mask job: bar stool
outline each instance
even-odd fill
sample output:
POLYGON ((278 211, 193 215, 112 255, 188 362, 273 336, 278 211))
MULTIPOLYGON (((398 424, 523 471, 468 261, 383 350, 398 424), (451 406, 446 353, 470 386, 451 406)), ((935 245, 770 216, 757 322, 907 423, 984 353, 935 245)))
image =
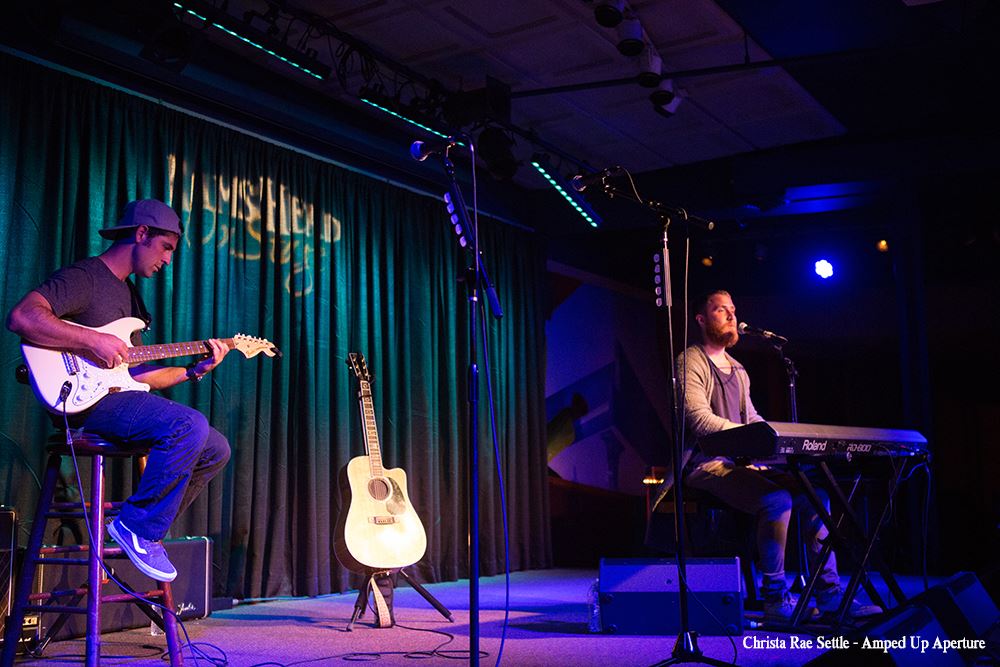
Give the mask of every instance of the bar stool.
POLYGON ((14 602, 6 624, 1 666, 9 667, 13 664, 26 612, 60 614, 34 651, 37 656, 65 623, 69 614, 86 614, 86 667, 100 666, 101 635, 101 608, 103 603, 133 603, 164 631, 172 667, 180 667, 183 663, 178 638, 176 617, 171 613, 158 613, 147 601, 154 601, 168 609, 175 609, 170 583, 156 582, 157 589, 131 594, 102 595, 102 560, 127 557, 120 547, 104 546, 104 524, 106 517, 117 515, 122 503, 105 501, 105 466, 107 458, 126 458, 145 457, 145 452, 123 449, 105 439, 72 430, 74 451, 78 460, 89 458, 91 463, 91 487, 88 501, 83 498, 78 502, 58 502, 54 499, 62 458, 71 454, 64 432, 54 435, 47 442, 48 459, 30 536, 16 584, 14 602), (38 564, 57 564, 87 567, 87 583, 81 587, 37 593, 31 591, 38 564), (87 518, 93 541, 88 545, 42 547, 48 519, 87 518), (87 606, 77 606, 85 596, 87 606))

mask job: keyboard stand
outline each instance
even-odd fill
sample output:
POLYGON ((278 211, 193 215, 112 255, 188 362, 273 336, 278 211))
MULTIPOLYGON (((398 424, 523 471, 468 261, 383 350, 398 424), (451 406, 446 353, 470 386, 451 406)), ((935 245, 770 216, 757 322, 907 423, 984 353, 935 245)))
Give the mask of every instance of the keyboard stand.
MULTIPOLYGON (((856 565, 856 570, 850 579, 834 619, 833 629, 841 627, 859 586, 863 586, 875 604, 887 610, 887 605, 867 575, 868 562, 872 562, 883 578, 897 604, 902 604, 907 598, 876 546, 879 534, 892 506, 902 476, 911 460, 924 461, 924 456, 894 457, 901 463, 893 466, 893 471, 888 481, 886 500, 878 520, 868 535, 861 520, 851 503, 860 485, 861 474, 854 477, 850 492, 847 496, 834 476, 826 460, 821 458, 789 456, 787 462, 799 480, 811 504, 830 533, 820 554, 821 564, 825 562, 835 544, 844 546, 849 550, 856 565), (820 484, 830 495, 831 508, 840 511, 840 518, 835 522, 822 503, 814 485, 803 469, 803 463, 815 464, 824 475, 820 484)), ((805 613, 809 598, 818 580, 821 568, 816 567, 800 597, 792 618, 791 627, 797 627, 805 613)))

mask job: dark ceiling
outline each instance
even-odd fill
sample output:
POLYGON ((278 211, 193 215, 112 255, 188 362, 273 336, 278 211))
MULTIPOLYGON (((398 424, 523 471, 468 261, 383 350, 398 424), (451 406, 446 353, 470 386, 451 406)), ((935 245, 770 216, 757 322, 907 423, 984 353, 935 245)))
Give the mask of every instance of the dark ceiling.
MULTIPOLYGON (((650 89, 635 81, 640 70, 653 71, 657 63, 619 53, 619 28, 601 27, 595 18, 599 0, 465 1, 180 0, 136 3, 42 0, 16 3, 16 17, 0 28, 0 39, 11 48, 102 79, 428 192, 440 190, 441 170, 430 160, 421 164, 409 159, 409 143, 434 137, 359 101, 361 94, 372 91, 446 133, 461 130, 476 138, 487 127, 502 150, 507 141, 517 171, 507 183, 481 177, 482 201, 496 215, 532 226, 554 238, 568 239, 565 255, 579 252, 572 238, 590 233, 527 163, 541 152, 564 177, 617 164, 634 173, 642 194, 719 219, 720 241, 737 229, 749 244, 747 221, 764 219, 783 234, 819 214, 886 205, 881 193, 901 175, 954 174, 988 168, 996 138, 992 93, 998 64, 998 3, 987 0, 635 0, 617 3, 638 22, 646 56, 657 55, 662 87, 674 90, 675 100, 655 111, 650 89), (330 75, 319 81, 211 26, 213 22, 243 29, 281 52, 328 68, 330 75)), ((611 232, 655 229, 656 216, 604 198, 599 191, 586 195, 611 232)), ((495 157, 479 164, 502 171, 495 157)), ((480 158, 489 152, 480 140, 480 158)))

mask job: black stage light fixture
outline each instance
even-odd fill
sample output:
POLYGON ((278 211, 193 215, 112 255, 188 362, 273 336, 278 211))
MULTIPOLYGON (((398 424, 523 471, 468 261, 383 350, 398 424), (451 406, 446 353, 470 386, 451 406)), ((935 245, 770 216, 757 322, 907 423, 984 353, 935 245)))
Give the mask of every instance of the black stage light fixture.
POLYGON ((190 60, 193 50, 191 37, 187 28, 175 18, 171 17, 152 29, 140 53, 140 57, 174 72, 180 72, 186 67, 190 60))
POLYGON ((514 141, 505 131, 498 127, 492 126, 484 129, 479 135, 476 145, 478 154, 484 161, 490 174, 498 181, 508 181, 512 179, 519 167, 519 163, 511 151, 514 141))
POLYGON ((486 76, 486 87, 470 91, 460 91, 448 95, 442 109, 445 120, 450 126, 458 128, 489 120, 509 124, 511 111, 510 86, 495 78, 486 76))

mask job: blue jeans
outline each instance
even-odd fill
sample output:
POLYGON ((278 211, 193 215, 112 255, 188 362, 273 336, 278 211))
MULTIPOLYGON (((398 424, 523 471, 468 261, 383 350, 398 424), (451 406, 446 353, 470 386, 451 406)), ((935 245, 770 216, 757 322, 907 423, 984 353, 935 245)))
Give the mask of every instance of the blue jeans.
MULTIPOLYGON (((812 568, 821 572, 816 586, 817 592, 831 589, 840 584, 835 555, 832 550, 825 564, 818 562, 823 540, 829 533, 803 492, 797 479, 787 472, 773 469, 758 470, 733 464, 710 461, 692 471, 684 481, 689 486, 707 491, 735 509, 755 515, 757 519, 757 542, 759 561, 763 579, 761 593, 765 600, 779 599, 787 589, 785 577, 785 549, 792 508, 799 510, 812 568)), ((828 495, 823 489, 817 488, 817 493, 829 514, 830 508, 828 495)))
POLYGON ((229 443, 223 435, 211 427, 203 414, 191 408, 154 394, 138 391, 127 391, 108 395, 91 410, 70 421, 72 426, 107 438, 125 449, 148 450, 148 459, 137 490, 122 506, 120 520, 131 530, 143 538, 154 541, 162 540, 176 516, 192 502, 206 485, 227 463, 231 454, 229 443))

